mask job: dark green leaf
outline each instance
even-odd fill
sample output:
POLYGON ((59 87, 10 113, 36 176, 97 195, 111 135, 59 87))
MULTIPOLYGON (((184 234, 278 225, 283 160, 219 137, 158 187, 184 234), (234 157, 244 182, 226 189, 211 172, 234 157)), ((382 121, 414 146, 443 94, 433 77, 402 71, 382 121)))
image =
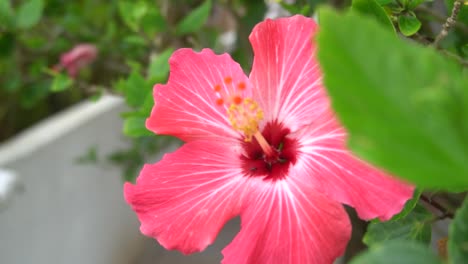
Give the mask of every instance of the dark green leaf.
POLYGON ((408 14, 403 14, 398 17, 398 25, 401 33, 406 36, 410 36, 413 35, 417 32, 418 32, 421 26, 421 22, 418 19, 414 14, 415 13, 410 13, 408 14))
POLYGON ((396 32, 394 26, 385 10, 374 0, 353 0, 352 3, 352 9, 362 14, 364 14, 373 17, 386 28, 392 31, 392 32, 396 32))
POLYGON ((466 198, 462 205, 458 210, 453 221, 450 226, 449 232, 448 251, 449 255, 450 263, 455 264, 463 264, 467 263, 468 259, 468 198, 466 198))
POLYGON ((30 108, 34 106, 37 102, 45 97, 46 97, 49 92, 50 84, 50 82, 39 82, 26 86, 26 87, 21 93, 20 103, 23 108, 30 108))
POLYGON ((1 33, 0 31, 0 57, 8 57, 12 52, 14 50, 16 41, 15 34, 11 33, 1 33))
POLYGON ((352 260, 350 264, 442 264, 435 254, 429 250, 426 246, 410 241, 401 241, 395 240, 372 248, 368 251, 363 253, 352 260))
POLYGON ((324 82, 332 101, 334 109, 349 132, 348 146, 358 155, 378 166, 385 168, 393 174, 414 182, 420 187, 439 188, 449 190, 459 190, 468 188, 468 122, 468 74, 462 71, 460 65, 438 54, 435 50, 404 41, 368 18, 361 17, 351 11, 346 15, 340 15, 328 9, 323 9, 320 14, 321 28, 318 38, 319 49, 318 55, 324 74, 324 82))
POLYGON ((91 146, 87 151, 87 152, 80 156, 76 158, 76 163, 81 164, 96 164, 98 161, 97 146, 91 146))
POLYGON ((178 35, 182 35, 195 32, 199 30, 204 25, 208 18, 210 14, 211 8, 211 0, 206 0, 203 4, 196 8, 181 21, 177 24, 176 33, 178 35))
POLYGON ((73 79, 69 78, 67 75, 60 73, 55 75, 51 85, 50 90, 52 92, 60 92, 65 90, 70 87, 73 83, 73 79))
POLYGON ((151 59, 151 62, 148 71, 148 77, 152 82, 157 83, 164 82, 166 79, 168 75, 169 71, 169 65, 168 61, 174 50, 173 48, 167 48, 166 50, 151 59))
POLYGON ((411 199, 406 202, 404 207, 402 211, 398 214, 393 217, 392 220, 397 220, 404 217, 410 213, 415 207, 416 206, 423 191, 421 188, 416 188, 413 194, 413 195, 412 199, 411 199))
POLYGON ((431 239, 431 226, 432 214, 423 207, 418 205, 411 212, 403 218, 396 220, 391 220, 386 222, 374 221, 369 224, 367 231, 363 239, 363 241, 366 245, 371 246, 382 243, 388 240, 393 240, 397 239, 402 240, 416 240, 428 244, 431 239))
POLYGON ((18 28, 27 29, 32 27, 37 24, 40 20, 41 19, 44 6, 44 4, 43 0, 27 0, 21 5, 19 7, 16 18, 16 25, 18 28))

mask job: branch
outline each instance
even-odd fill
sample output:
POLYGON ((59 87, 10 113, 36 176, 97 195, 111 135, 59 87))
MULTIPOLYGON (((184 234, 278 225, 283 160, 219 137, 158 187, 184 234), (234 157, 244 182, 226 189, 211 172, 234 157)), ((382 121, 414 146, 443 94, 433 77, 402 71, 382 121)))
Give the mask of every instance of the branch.
POLYGON ((456 19, 459 12, 462 6, 463 2, 462 1, 464 0, 455 0, 450 17, 448 17, 444 24, 443 24, 441 32, 437 35, 433 44, 436 48, 438 47, 442 39, 443 39, 447 36, 449 31, 454 24, 456 23, 456 19))
POLYGON ((454 214, 447 209, 439 203, 436 201, 430 198, 425 196, 426 195, 421 195, 420 198, 420 200, 424 201, 426 203, 436 209, 442 213, 443 214, 436 218, 438 219, 438 220, 446 218, 454 218, 454 214))

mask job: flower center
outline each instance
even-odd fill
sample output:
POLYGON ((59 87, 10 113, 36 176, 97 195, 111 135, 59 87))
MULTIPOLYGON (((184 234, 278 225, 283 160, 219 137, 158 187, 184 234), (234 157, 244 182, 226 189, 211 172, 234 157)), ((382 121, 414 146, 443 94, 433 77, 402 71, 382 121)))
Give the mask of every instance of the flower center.
POLYGON ((222 82, 214 86, 214 90, 217 96, 216 104, 226 109, 229 121, 233 129, 242 133, 244 137, 243 152, 241 156, 242 166, 244 174, 249 177, 262 177, 266 180, 278 180, 286 178, 290 165, 296 163, 298 145, 297 140, 289 138, 290 130, 286 128, 280 123, 276 121, 270 122, 266 124, 262 132, 259 129, 259 123, 263 120, 264 112, 256 101, 246 96, 246 84, 243 82, 235 82, 230 76, 226 76, 222 82))
POLYGON ((298 143, 295 139, 288 137, 290 130, 286 128, 281 124, 275 121, 267 123, 261 134, 265 141, 270 143, 269 144, 275 153, 272 155, 264 151, 256 137, 250 142, 244 142, 243 147, 244 153, 241 157, 243 171, 245 176, 252 177, 263 177, 264 180, 272 180, 274 181, 283 179, 287 176, 290 166, 296 163, 297 159, 298 147, 298 143))
POLYGON ((244 140, 247 142, 251 142, 253 136, 255 138, 263 150, 268 156, 272 156, 276 155, 274 150, 259 131, 258 124, 263 118, 263 111, 259 106, 257 102, 251 98, 246 98, 245 95, 246 84, 243 82, 234 83, 232 77, 226 76, 221 84, 214 85, 214 90, 218 96, 216 103, 220 106, 226 106, 228 116, 231 126, 237 131, 241 132, 244 136, 244 140))

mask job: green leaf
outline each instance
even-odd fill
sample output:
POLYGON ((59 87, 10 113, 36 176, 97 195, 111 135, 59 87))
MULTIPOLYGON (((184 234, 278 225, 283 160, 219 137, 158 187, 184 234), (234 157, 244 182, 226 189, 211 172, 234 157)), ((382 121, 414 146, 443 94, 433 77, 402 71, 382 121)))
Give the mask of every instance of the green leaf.
POLYGON ((458 210, 455 215, 455 217, 452 222, 449 229, 448 253, 451 264, 462 264, 467 263, 468 257, 468 198, 466 198, 462 205, 458 210))
POLYGON ((146 14, 148 10, 148 6, 147 6, 146 2, 140 1, 136 2, 128 1, 118 1, 118 7, 119 13, 122 19, 127 26, 132 30, 136 32, 139 30, 141 22, 143 18, 146 14))
POLYGON ((386 28, 396 33, 395 29, 392 22, 389 17, 385 10, 374 0, 353 0, 352 3, 352 9, 362 14, 364 14, 373 17, 386 28))
POLYGON ((44 5, 44 4, 43 0, 29 0, 27 1, 21 5, 19 7, 16 18, 16 25, 18 28, 25 29, 31 28, 39 22, 42 16, 44 5))
POLYGON ((168 61, 174 50, 173 48, 168 48, 156 56, 153 57, 149 66, 148 73, 148 77, 152 82, 157 83, 164 82, 167 78, 169 71, 169 65, 168 61))
POLYGON ((414 33, 418 32, 421 27, 421 23, 415 15, 414 13, 411 13, 407 14, 403 14, 398 17, 398 25, 401 33, 406 36, 410 36, 416 34, 414 33))
POLYGON ((121 89, 124 94, 127 104, 132 107, 140 107, 144 102, 146 97, 151 91, 151 86, 145 80, 137 71, 133 71, 127 80, 119 84, 119 88, 121 89))
POLYGON ((328 9, 323 9, 320 14, 321 28, 318 38, 318 57, 324 72, 324 82, 332 101, 332 106, 349 133, 348 146, 359 156, 378 166, 382 167, 393 174, 411 181, 421 187, 434 188, 456 191, 468 188, 468 118, 468 73, 462 71, 460 65, 438 54, 435 50, 402 40, 369 18, 359 16, 352 11, 342 16, 328 9))
POLYGON ((414 190, 414 191, 412 199, 411 199, 406 202, 404 207, 402 211, 398 214, 391 218, 393 219, 390 220, 397 220, 402 218, 411 213, 416 206, 423 191, 421 188, 418 188, 414 190))
POLYGON ((183 20, 179 22, 176 28, 176 35, 184 35, 190 33, 196 32, 196 31, 200 30, 207 20, 210 14, 211 8, 211 0, 206 0, 203 4, 191 11, 191 13, 186 16, 183 20))
POLYGON ((369 224, 367 231, 362 241, 367 245, 370 246, 384 242, 388 240, 393 240, 397 239, 402 240, 416 240, 428 244, 431 239, 431 226, 432 214, 425 209, 424 207, 417 205, 414 210, 403 218, 396 220, 391 220, 386 222, 374 221, 369 224))
POLYGON ((396 1, 394 0, 376 0, 377 4, 381 5, 379 6, 384 6, 388 4, 393 3, 396 1))
POLYGON ((143 17, 141 22, 143 30, 148 36, 152 37, 159 32, 165 31, 167 27, 167 24, 165 19, 156 8, 156 4, 148 10, 147 14, 143 17))
POLYGON ((408 10, 412 10, 421 4, 427 1, 428 0, 406 0, 408 1, 404 1, 404 4, 408 10))
POLYGON ((123 133, 127 136, 132 137, 136 137, 154 135, 149 131, 147 130, 145 124, 146 121, 146 117, 136 116, 131 116, 126 118, 124 122, 123 133))
POLYGON ((354 258, 351 262, 351 264, 442 264, 442 263, 433 252, 432 252, 425 246, 418 243, 407 241, 401 241, 395 240, 372 248, 354 258))
POLYGON ((11 6, 11 4, 10 0, 0 0, 0 28, 4 26, 8 28, 12 27, 14 24, 14 15, 15 17, 14 11, 11 6))
POLYGON ((55 75, 51 85, 50 90, 52 92, 60 92, 65 90, 70 87, 73 83, 73 79, 69 78, 67 75, 59 73, 55 75))

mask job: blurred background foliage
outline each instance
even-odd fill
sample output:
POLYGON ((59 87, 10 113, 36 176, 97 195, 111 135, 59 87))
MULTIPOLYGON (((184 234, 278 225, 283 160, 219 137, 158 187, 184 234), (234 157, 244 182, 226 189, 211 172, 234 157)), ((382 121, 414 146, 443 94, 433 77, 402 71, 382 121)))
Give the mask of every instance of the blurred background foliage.
MULTIPOLYGON (((254 25, 263 20, 272 2, 278 4, 290 14, 313 15, 320 4, 328 4, 340 9, 353 9, 376 18, 380 23, 405 36, 421 43, 431 43, 453 5, 454 0, 443 2, 420 0, 329 0, 268 1, 228 0, 155 0, 122 1, 84 0, 77 1, 45 0, 0 0, 0 122, 2 126, 0 133, 0 142, 5 140, 32 124, 72 104, 85 99, 97 100, 102 93, 120 94, 125 98, 130 111, 122 113, 124 134, 134 141, 134 148, 127 153, 130 160, 141 160, 149 150, 141 150, 141 141, 147 142, 149 138, 158 139, 144 127, 144 123, 151 110, 153 103, 151 93, 154 83, 165 83, 169 70, 167 60, 175 49, 182 47, 191 47, 198 50, 204 47, 209 47, 219 53, 228 51, 248 73, 252 62, 252 53, 248 37, 254 25), (88 43, 97 47, 98 55, 92 64, 81 69, 77 76, 69 76, 60 67, 60 56, 80 43, 88 43), (140 158, 135 159, 136 152, 140 158)), ((458 57, 467 58, 468 12, 466 8, 461 10, 453 31, 440 43, 444 50, 458 57)), ((136 171, 128 171, 126 178, 131 180, 136 175, 136 171)), ((135 163, 131 167, 137 168, 140 164, 135 163)))
MULTIPOLYGON (((459 167, 453 169, 448 177, 441 177, 439 171, 418 170, 428 164, 436 164, 433 156, 423 157, 401 149, 400 161, 407 159, 412 166, 394 165, 396 151, 388 150, 400 147, 400 142, 388 142, 388 149, 372 149, 361 143, 378 142, 386 130, 389 134, 401 133, 402 137, 415 134, 413 138, 407 138, 405 147, 414 150, 419 146, 427 147, 430 143, 419 141, 458 138, 461 143, 456 150, 466 154, 467 122, 466 70, 468 55, 468 6, 465 0, 299 0, 294 1, 204 0, 130 0, 116 1, 94 0, 0 0, 0 143, 42 119, 70 105, 83 100, 98 100, 102 94, 117 94, 124 98, 129 111, 122 113, 124 135, 131 141, 130 147, 102 157, 94 145, 87 153, 77 154, 77 163, 111 162, 121 167, 125 180, 133 181, 144 162, 175 139, 164 136, 157 136, 145 129, 145 121, 153 107, 152 85, 166 82, 169 71, 168 59, 176 48, 189 47, 199 50, 208 47, 219 53, 229 52, 248 74, 251 70, 252 52, 248 37, 254 25, 260 22, 275 7, 278 15, 299 14, 314 16, 319 6, 327 5, 343 11, 348 10, 352 15, 342 17, 326 10, 319 14, 319 21, 326 30, 319 38, 319 44, 323 44, 319 54, 326 76, 325 82, 332 98, 335 109, 352 136, 351 146, 353 150, 388 169, 401 170, 403 177, 410 167, 408 179, 432 190, 418 189, 412 202, 407 203, 404 212, 385 224, 373 220, 365 232, 367 224, 354 219, 354 239, 346 256, 347 260, 365 247, 360 241, 364 234, 364 243, 372 250, 352 263, 430 263, 441 263, 420 245, 430 243, 432 224, 440 220, 455 218, 455 223, 451 229, 454 238, 440 242, 444 250, 448 247, 454 263, 468 263, 468 249, 457 246, 467 242, 468 200, 461 206, 466 193, 453 194, 437 192, 437 186, 456 192, 467 190, 454 188, 467 183, 466 163, 460 162, 468 156, 458 156, 459 167), (437 128, 450 117, 444 112, 455 104, 445 108, 437 98, 452 98, 451 90, 440 91, 433 97, 425 97, 421 116, 397 107, 409 105, 387 100, 361 108, 363 99, 376 103, 382 94, 373 94, 377 86, 367 85, 376 80, 384 83, 379 91, 389 94, 400 92, 399 98, 405 98, 406 91, 415 91, 431 82, 438 71, 456 83, 460 100, 465 100, 458 113, 454 130, 441 135, 437 128), (83 43, 94 45, 98 55, 90 65, 83 65, 77 75, 68 75, 62 61, 63 55, 83 43), (429 119, 427 131, 404 130, 424 119, 425 109, 430 109, 438 119, 429 119), (401 120, 411 115, 413 119, 407 119, 409 125, 396 127, 380 117, 397 113, 391 117, 401 120), (391 257, 398 250, 399 256, 411 262, 394 262, 391 257), (457 15, 447 27, 447 18, 452 15, 454 6, 458 5, 457 15), (382 242, 396 239, 415 242, 382 244, 382 242), (348 88, 349 93, 340 92, 343 85, 348 88), (431 47, 435 53, 428 52, 422 47, 431 47), (354 95, 362 95, 353 102, 354 95), (422 164, 413 163, 419 158, 422 164), (355 74, 362 67, 362 74, 355 74), (439 104, 432 109, 432 103, 439 104), (364 134, 366 141, 360 140, 364 134)), ((455 150, 447 144, 431 153, 445 158, 455 150)), ((447 258, 442 249, 439 254, 442 259, 447 258)), ((436 91, 429 89, 421 93, 436 91)))

